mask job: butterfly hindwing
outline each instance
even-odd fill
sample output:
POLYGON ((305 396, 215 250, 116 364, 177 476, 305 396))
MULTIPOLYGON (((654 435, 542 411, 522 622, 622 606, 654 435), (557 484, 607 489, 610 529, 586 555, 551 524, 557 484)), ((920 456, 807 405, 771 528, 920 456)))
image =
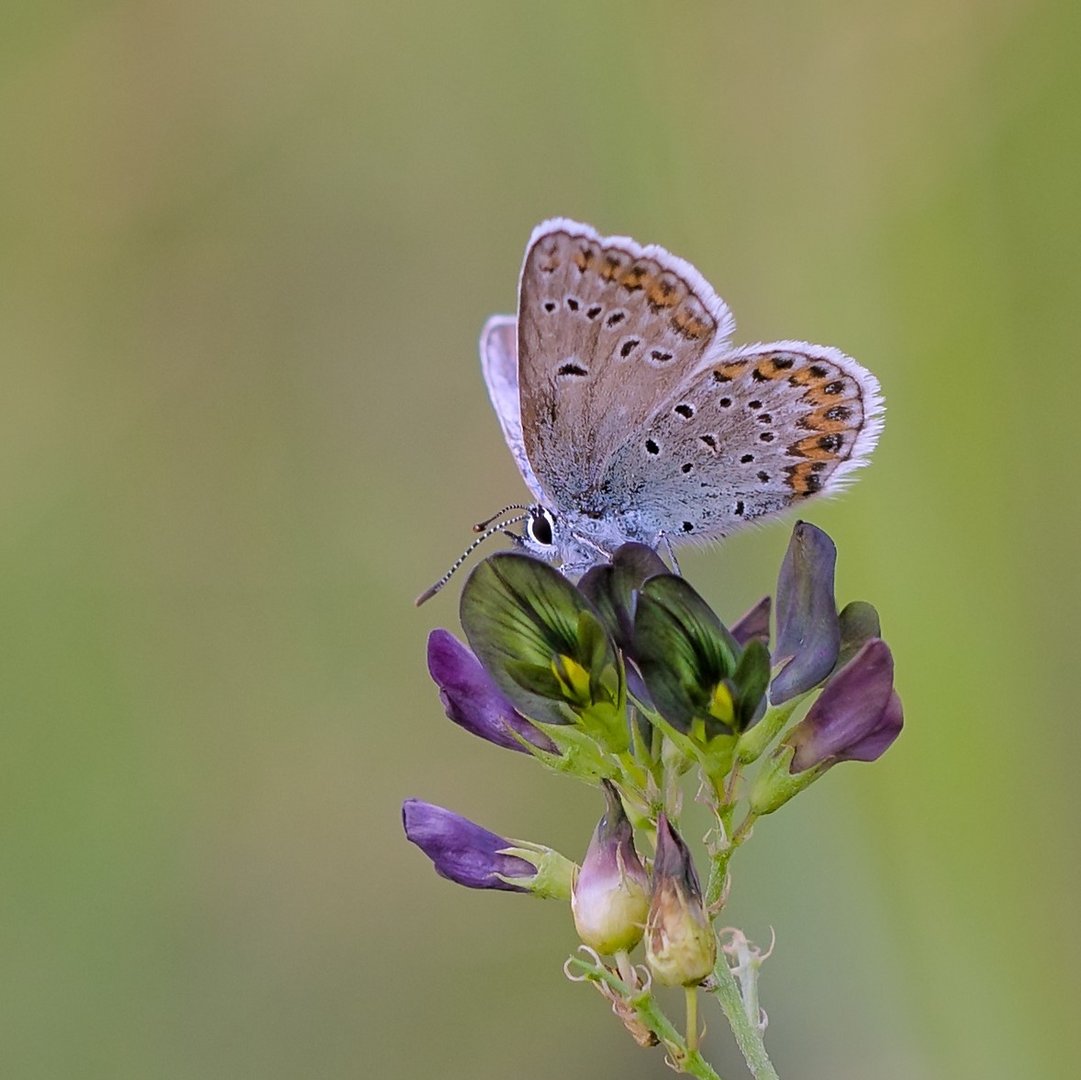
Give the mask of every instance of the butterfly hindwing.
POLYGON ((726 535, 742 524, 781 511, 813 495, 836 492, 853 469, 865 464, 882 427, 882 403, 877 380, 854 360, 834 348, 791 341, 733 349, 688 379, 614 455, 606 481, 615 488, 634 486, 634 477, 644 477, 636 505, 654 527, 677 539, 712 539, 726 535))

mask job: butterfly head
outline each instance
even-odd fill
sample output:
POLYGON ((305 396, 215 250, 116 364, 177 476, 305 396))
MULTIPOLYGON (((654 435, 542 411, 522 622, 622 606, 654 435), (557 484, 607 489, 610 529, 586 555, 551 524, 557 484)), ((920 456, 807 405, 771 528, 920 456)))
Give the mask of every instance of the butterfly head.
POLYGON ((569 512, 557 515, 554 511, 539 503, 527 508, 523 531, 518 535, 507 533, 519 547, 536 558, 559 563, 561 571, 575 582, 588 568, 611 559, 611 555, 622 543, 632 539, 655 545, 658 535, 629 528, 628 520, 595 518, 569 512))
POLYGON ((530 554, 541 559, 552 560, 558 557, 565 559, 566 544, 571 539, 564 540, 563 532, 553 513, 539 503, 529 506, 516 504, 503 508, 498 514, 474 526, 474 531, 480 534, 466 549, 441 578, 415 600, 418 607, 439 592, 477 547, 492 536, 501 532, 530 554), (509 527, 524 522, 523 533, 509 532, 509 527), (503 518, 509 511, 522 511, 509 518, 503 518))
POLYGON ((539 503, 529 507, 522 534, 515 538, 521 546, 531 554, 542 559, 553 560, 560 554, 562 535, 562 527, 552 512, 539 503))

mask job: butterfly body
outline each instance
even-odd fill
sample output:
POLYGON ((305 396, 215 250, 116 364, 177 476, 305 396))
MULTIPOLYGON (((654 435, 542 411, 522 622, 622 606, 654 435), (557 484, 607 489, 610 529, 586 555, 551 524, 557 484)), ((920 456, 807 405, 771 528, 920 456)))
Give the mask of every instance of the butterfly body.
POLYGON ((795 341, 732 347, 732 313, 696 269, 663 249, 620 237, 603 237, 587 225, 556 218, 534 229, 522 264, 517 315, 490 318, 481 336, 482 368, 506 441, 537 503, 520 542, 535 555, 558 560, 572 576, 609 557, 625 541, 659 544, 718 539, 749 522, 778 513, 811 497, 837 491, 853 470, 866 462, 882 426, 882 403, 876 378, 838 349, 795 341), (543 528, 533 527, 544 510, 543 528))

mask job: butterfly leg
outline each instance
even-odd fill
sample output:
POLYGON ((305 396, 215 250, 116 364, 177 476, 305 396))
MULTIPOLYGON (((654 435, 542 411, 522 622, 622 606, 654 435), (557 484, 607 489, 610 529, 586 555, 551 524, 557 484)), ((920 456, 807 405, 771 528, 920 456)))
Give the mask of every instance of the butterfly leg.
POLYGON ((591 561, 578 561, 571 563, 565 563, 560 566, 560 572, 571 581, 576 583, 583 574, 594 566, 599 565, 595 559, 591 561))
POLYGON ((563 557, 563 569, 565 573, 570 569, 574 572, 580 573, 594 565, 611 560, 613 553, 593 539, 575 530, 571 535, 571 542, 563 544, 561 553, 563 557))
POLYGON ((682 574, 674 548, 667 533, 661 532, 658 538, 658 547, 663 542, 674 571, 676 575, 682 576, 682 574))

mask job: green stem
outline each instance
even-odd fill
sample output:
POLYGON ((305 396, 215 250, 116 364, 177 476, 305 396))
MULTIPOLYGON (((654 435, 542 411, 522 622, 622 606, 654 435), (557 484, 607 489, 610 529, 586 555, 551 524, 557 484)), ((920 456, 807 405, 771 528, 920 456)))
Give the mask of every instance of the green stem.
POLYGON ((698 1051, 698 1018, 697 1014, 698 996, 698 989, 697 985, 685 986, 686 1012, 686 1044, 689 1051, 698 1051))
POLYGON ((730 819, 737 795, 738 784, 742 776, 742 764, 737 759, 728 776, 723 792, 722 811, 727 811, 730 819))
POLYGON ((646 773, 628 750, 619 755, 619 760, 625 775, 638 790, 644 793, 646 785, 646 773))
POLYGON ((738 760, 743 764, 749 764, 757 760, 781 731, 795 710, 807 695, 803 694, 778 706, 770 706, 761 720, 741 736, 737 744, 736 752, 738 760))
MULTIPOLYGON (((728 864, 734 852, 746 840, 757 817, 748 810, 747 816, 729 837, 727 847, 713 857, 704 897, 706 911, 714 912, 722 896, 728 864)), ((719 819, 722 828, 727 831, 730 827, 730 815, 727 820, 723 818, 719 819)))
POLYGON ((722 951, 719 956, 714 971, 715 987, 712 991, 720 1003, 749 1069, 756 1080, 779 1080, 778 1075, 769 1059, 757 1021, 749 1017, 737 982, 722 951))
POLYGON ((707 912, 714 912, 723 894, 728 862, 734 849, 730 846, 713 859, 703 901, 707 912))
POLYGON ((759 815, 749 810, 744 819, 734 832, 732 838, 732 842, 733 848, 740 846, 748 837, 759 815))
POLYGON ((643 1025, 653 1032, 664 1046, 679 1071, 702 1080, 723 1080, 696 1049, 690 1049, 679 1031, 662 1011, 652 994, 629 986, 606 968, 572 957, 568 963, 568 967, 591 980, 603 982, 634 1009, 636 1015, 643 1025))

